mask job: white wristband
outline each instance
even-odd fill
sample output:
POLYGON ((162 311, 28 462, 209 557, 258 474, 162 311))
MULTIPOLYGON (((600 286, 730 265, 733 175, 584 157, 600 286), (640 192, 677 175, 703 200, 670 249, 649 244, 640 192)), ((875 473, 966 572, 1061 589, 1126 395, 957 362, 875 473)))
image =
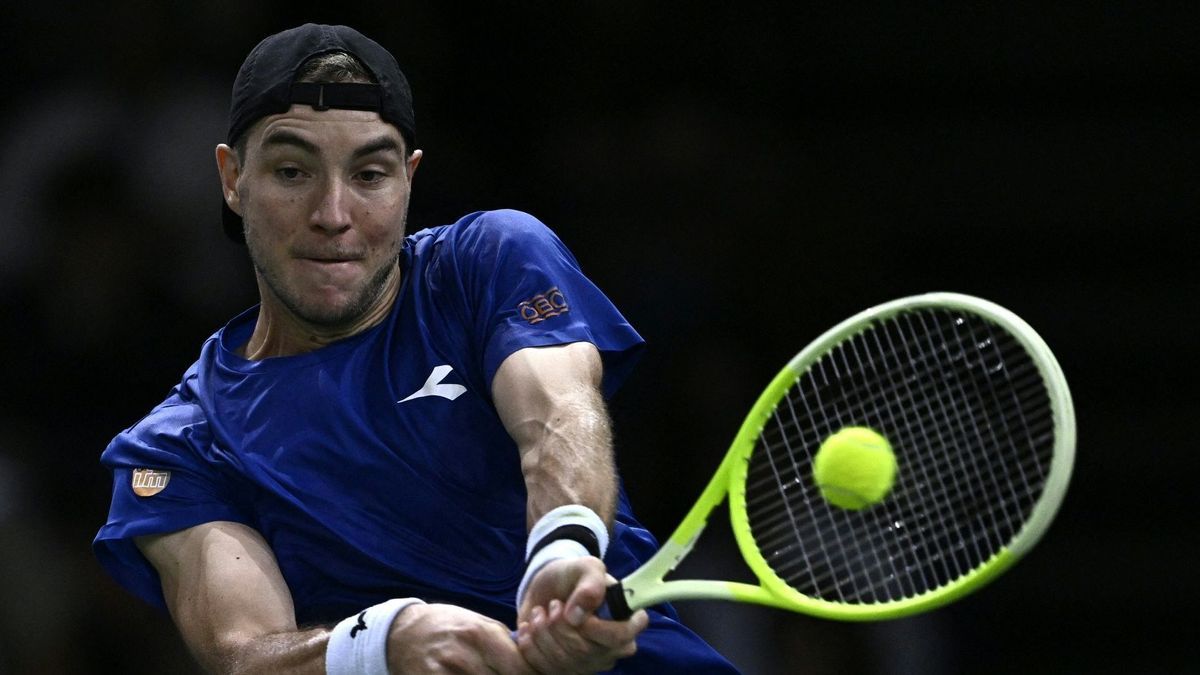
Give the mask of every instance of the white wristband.
POLYGON ((387 654, 388 637, 393 620, 402 610, 413 604, 423 604, 422 600, 415 598, 389 600, 371 607, 338 623, 330 633, 327 645, 325 662, 327 675, 388 675, 387 654))
POLYGON ((603 559, 608 547, 608 534, 606 525, 595 512, 583 505, 573 504, 558 507, 543 515, 532 528, 527 542, 526 555, 529 558, 524 575, 519 585, 515 605, 520 608, 528 586, 533 578, 542 567, 555 560, 584 557, 593 555, 584 544, 572 538, 552 539, 546 545, 541 545, 542 540, 561 528, 571 526, 586 528, 594 536, 599 549, 599 557, 603 559))
POLYGON ((518 589, 517 598, 517 608, 520 608, 526 591, 529 584, 538 571, 547 564, 555 560, 586 557, 591 555, 581 543, 566 538, 552 542, 539 550, 529 562, 518 589))
POLYGON ((584 505, 572 504, 557 507, 546 513, 535 523, 528 536, 525 556, 529 558, 531 553, 540 541, 549 534, 560 527, 568 525, 577 525, 585 527, 590 530, 596 538, 599 546, 601 559, 606 553, 608 542, 608 535, 607 528, 602 519, 592 510, 584 505))

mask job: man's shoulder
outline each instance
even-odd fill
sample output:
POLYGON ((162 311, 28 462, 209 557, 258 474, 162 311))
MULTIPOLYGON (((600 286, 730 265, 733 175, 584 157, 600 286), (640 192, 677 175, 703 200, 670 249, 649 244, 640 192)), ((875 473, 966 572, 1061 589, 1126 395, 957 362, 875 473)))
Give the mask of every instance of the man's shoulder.
POLYGON ((498 210, 483 211, 470 214, 459 221, 460 227, 474 231, 507 233, 514 232, 541 232, 549 229, 541 220, 526 212, 514 209, 496 209, 498 210))
POLYGON ((410 235, 409 242, 418 252, 428 248, 443 248, 449 245, 453 250, 468 249, 494 250, 503 245, 531 241, 558 240, 547 225, 529 213, 513 209, 499 209, 469 213, 453 223, 427 228, 410 235))
POLYGON ((191 365, 184 373, 179 383, 172 387, 167 397, 152 410, 148 418, 157 418, 179 422, 196 419, 204 415, 200 402, 199 389, 201 381, 200 373, 203 363, 201 359, 191 365))
POLYGON ((115 437, 103 453, 102 462, 106 464, 122 464, 127 457, 144 455, 148 452, 155 454, 174 455, 198 443, 205 444, 209 432, 206 414, 196 394, 197 365, 193 364, 185 374, 181 382, 175 386, 164 400, 152 408, 150 412, 115 437))

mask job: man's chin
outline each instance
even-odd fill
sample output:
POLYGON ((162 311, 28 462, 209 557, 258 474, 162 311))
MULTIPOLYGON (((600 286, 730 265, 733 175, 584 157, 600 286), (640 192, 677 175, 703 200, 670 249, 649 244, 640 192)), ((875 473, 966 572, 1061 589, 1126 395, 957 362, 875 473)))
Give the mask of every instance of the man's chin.
POLYGON ((259 274, 264 284, 294 318, 322 332, 353 332, 356 327, 376 323, 391 305, 386 296, 389 288, 394 288, 395 284, 389 284, 389 278, 396 268, 384 267, 370 279, 344 284, 330 284, 327 280, 293 279, 293 283, 276 284, 271 277, 259 274))
POLYGON ((342 301, 334 303, 310 303, 309 305, 293 309, 293 314, 306 323, 324 329, 339 329, 351 326, 363 317, 365 312, 361 302, 342 301))
POLYGON ((372 286, 353 293, 340 292, 330 293, 315 291, 305 296, 306 301, 289 308, 299 319, 313 326, 329 331, 336 331, 353 328, 364 322, 373 323, 372 319, 377 313, 377 305, 381 300, 383 288, 372 286))

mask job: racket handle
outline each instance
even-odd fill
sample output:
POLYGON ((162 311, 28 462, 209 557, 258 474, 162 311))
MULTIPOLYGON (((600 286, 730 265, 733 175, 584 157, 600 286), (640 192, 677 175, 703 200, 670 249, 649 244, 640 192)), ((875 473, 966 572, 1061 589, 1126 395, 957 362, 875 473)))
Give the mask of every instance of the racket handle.
POLYGON ((597 614, 603 618, 610 618, 614 620, 623 621, 627 620, 632 616, 633 611, 629 606, 626 600, 623 586, 619 581, 607 587, 605 598, 605 604, 600 607, 597 614))
MULTIPOLYGON (((602 619, 624 621, 629 619, 633 613, 626 600, 622 583, 619 581, 607 587, 605 597, 605 602, 596 610, 596 615, 602 619)), ((514 642, 517 640, 517 630, 511 630, 510 635, 514 642)))

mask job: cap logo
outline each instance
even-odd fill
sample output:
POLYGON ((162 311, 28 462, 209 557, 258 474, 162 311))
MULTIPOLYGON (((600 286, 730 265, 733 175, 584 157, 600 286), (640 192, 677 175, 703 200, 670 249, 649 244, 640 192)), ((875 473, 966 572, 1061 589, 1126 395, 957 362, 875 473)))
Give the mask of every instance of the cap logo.
POLYGON ((569 311, 569 306, 564 294, 556 286, 527 300, 520 302, 517 308, 522 318, 531 324, 535 324, 569 311))
POLYGON ((135 494, 142 497, 147 497, 155 495, 163 491, 167 486, 171 477, 171 472, 144 468, 138 468, 133 471, 132 480, 132 489, 135 494))

